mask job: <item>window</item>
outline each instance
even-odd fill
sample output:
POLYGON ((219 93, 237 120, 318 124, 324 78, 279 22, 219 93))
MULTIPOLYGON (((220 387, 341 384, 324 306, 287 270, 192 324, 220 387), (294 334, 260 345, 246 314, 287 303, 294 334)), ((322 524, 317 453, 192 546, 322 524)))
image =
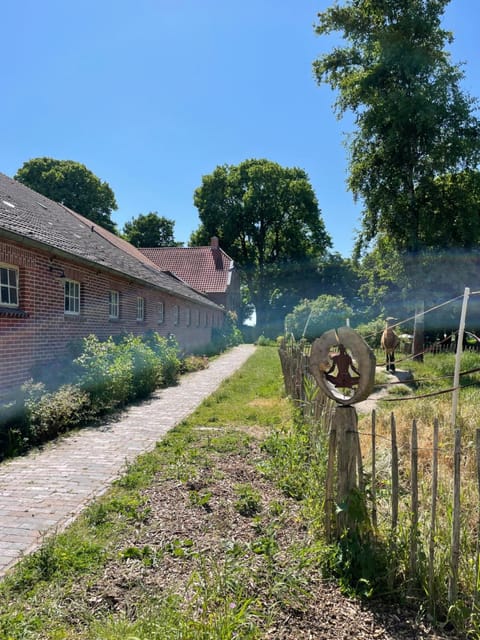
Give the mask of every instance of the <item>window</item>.
POLYGON ((144 320, 145 310, 145 299, 142 297, 137 297, 137 307, 136 320, 138 321, 142 321, 144 320))
POLYGON ((200 311, 198 308, 196 311, 196 326, 199 327, 200 325, 200 311))
POLYGON ((70 280, 66 280, 64 286, 64 313, 72 315, 80 315, 80 283, 75 281, 70 280))
POLYGON ((191 324, 191 309, 188 307, 186 310, 186 326, 190 326, 191 324))
POLYGON ((208 327, 209 322, 209 318, 208 313, 209 312, 205 311, 205 327, 208 327))
POLYGON ((119 319, 119 291, 110 290, 109 293, 109 318, 114 319, 119 319))
POLYGON ((178 325, 179 324, 180 310, 178 305, 174 305, 173 310, 173 323, 174 325, 178 325))
POLYGON ((14 307, 18 307, 18 270, 17 268, 4 265, 0 265, 0 305, 14 307))
POLYGON ((162 324, 164 323, 165 311, 164 302, 158 302, 157 306, 157 310, 158 320, 157 319, 158 324, 162 324))

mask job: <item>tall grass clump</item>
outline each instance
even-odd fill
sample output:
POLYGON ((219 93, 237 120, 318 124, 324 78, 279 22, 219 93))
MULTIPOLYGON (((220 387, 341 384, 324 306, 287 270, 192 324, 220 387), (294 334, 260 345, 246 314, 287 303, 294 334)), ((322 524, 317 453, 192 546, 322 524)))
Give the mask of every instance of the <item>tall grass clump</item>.
MULTIPOLYGON (((475 572, 479 540, 479 491, 475 441, 479 425, 480 387, 479 373, 473 371, 460 377, 457 414, 454 422, 452 414, 452 393, 455 358, 455 353, 426 353, 422 362, 409 360, 398 368, 408 368, 413 375, 407 400, 399 398, 392 402, 380 401, 377 410, 377 454, 376 469, 378 526, 377 537, 389 543, 389 583, 391 589, 395 588, 399 596, 424 608, 435 621, 448 625, 472 638, 480 638, 480 618, 477 603, 479 579, 475 572), (454 601, 450 600, 449 587, 451 579, 453 499, 453 449, 455 428, 459 428, 461 436, 460 485, 461 498, 458 591, 454 601), (391 463, 390 430, 392 413, 395 419, 399 457, 400 502, 398 523, 395 529, 391 527, 391 463), (418 474, 419 518, 417 528, 413 529, 411 505, 412 474, 410 461, 413 420, 418 431, 418 474), (433 480, 433 426, 436 419, 439 426, 438 459, 438 492, 435 504, 436 518, 433 530, 431 519, 433 480), (410 555, 413 541, 416 550, 416 564, 412 567, 410 555), (429 554, 433 549, 433 575, 429 576, 429 554)), ((367 472, 370 460, 370 416, 360 417, 359 426, 367 472)), ((480 366, 480 353, 466 351, 462 354, 460 372, 467 372, 480 366)))

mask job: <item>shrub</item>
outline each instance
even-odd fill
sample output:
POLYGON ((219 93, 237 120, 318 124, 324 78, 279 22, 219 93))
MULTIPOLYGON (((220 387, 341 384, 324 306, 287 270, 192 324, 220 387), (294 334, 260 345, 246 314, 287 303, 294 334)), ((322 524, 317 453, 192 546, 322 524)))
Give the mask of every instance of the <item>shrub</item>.
POLYGON ((277 340, 276 340, 266 337, 262 334, 263 335, 260 335, 256 341, 257 346, 278 346, 278 344, 277 340))
POLYGON ((175 336, 171 334, 168 338, 163 337, 155 332, 151 332, 144 338, 145 342, 153 351, 156 356, 159 360, 161 368, 161 372, 159 378, 159 384, 166 386, 170 386, 177 383, 180 372, 181 362, 179 354, 179 346, 175 336))
POLYGON ((4 397, 0 402, 0 460, 7 457, 18 455, 24 452, 28 445, 28 427, 24 399, 24 393, 19 387, 7 397, 4 397))
POLYGON ((287 333, 291 333, 297 340, 304 337, 311 342, 328 330, 340 327, 346 325, 347 318, 352 316, 353 311, 346 303, 342 296, 322 295, 314 300, 304 300, 295 307, 292 312, 285 317, 285 329, 287 333))
POLYGON ((71 385, 64 385, 54 392, 46 393, 44 385, 40 383, 28 383, 24 385, 25 397, 25 405, 28 424, 28 439, 31 444, 37 444, 47 441, 68 430, 77 427, 86 422, 92 417, 90 401, 88 394, 77 386, 71 385))
POLYGON ((377 318, 367 323, 359 325, 355 329, 362 337, 372 349, 376 349, 380 348, 380 344, 381 336, 385 328, 385 320, 381 318, 377 318))
POLYGON ((116 344, 112 338, 102 342, 94 334, 84 338, 84 352, 74 361, 80 370, 80 386, 90 395, 92 403, 98 413, 110 410, 125 403, 130 396, 133 381, 134 367, 129 351, 116 344))
POLYGON ((228 311, 225 316, 224 322, 222 328, 214 327, 212 331, 212 346, 213 352, 217 353, 242 343, 243 341, 243 336, 237 325, 237 314, 232 311, 228 311))
POLYGON ((126 336, 123 341, 119 346, 119 351, 131 362, 132 370, 132 383, 127 397, 127 401, 146 397, 155 390, 162 380, 162 363, 158 356, 150 346, 139 337, 131 336, 126 336))
POLYGON ((183 358, 181 362, 181 372, 186 373, 198 371, 206 369, 210 363, 207 356, 190 355, 183 358))

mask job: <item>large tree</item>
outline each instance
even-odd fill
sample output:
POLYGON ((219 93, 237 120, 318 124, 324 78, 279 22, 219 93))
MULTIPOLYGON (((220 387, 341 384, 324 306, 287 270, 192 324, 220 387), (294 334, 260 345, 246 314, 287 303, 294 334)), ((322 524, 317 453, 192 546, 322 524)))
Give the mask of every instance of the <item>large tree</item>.
POLYGON ((282 327, 285 314, 302 298, 302 287, 309 273, 315 273, 316 258, 323 255, 330 245, 330 239, 325 229, 316 197, 306 173, 300 168, 286 168, 266 159, 250 159, 235 166, 225 165, 216 167, 212 174, 203 176, 201 186, 195 191, 194 202, 199 212, 201 227, 192 235, 191 244, 199 245, 206 244, 213 235, 218 236, 222 247, 236 262, 248 289, 250 302, 255 306, 258 332, 272 333, 282 327))
POLYGON ((473 112, 478 103, 461 90, 462 70, 451 62, 445 47, 452 39, 452 35, 441 27, 441 20, 448 0, 351 0, 340 6, 336 4, 320 14, 316 32, 321 35, 339 31, 347 45, 337 47, 314 62, 314 70, 319 83, 325 82, 338 92, 336 107, 339 117, 349 110, 355 114, 355 129, 350 139, 350 161, 348 185, 355 197, 363 201, 364 205, 360 242, 364 247, 380 234, 386 235, 404 260, 410 282, 423 285, 425 272, 418 269, 431 263, 432 251, 443 250, 454 242, 456 246, 472 231, 470 243, 479 242, 478 206, 474 215, 477 221, 471 221, 472 207, 463 208, 464 196, 460 200, 444 199, 445 186, 458 196, 461 187, 471 181, 480 157, 480 125, 473 112))
POLYGON ((66 206, 110 231, 116 233, 115 223, 111 219, 112 211, 118 209, 114 194, 107 182, 102 181, 84 165, 78 162, 67 160, 58 160, 47 157, 40 157, 26 161, 13 178, 51 199, 66 206))
POLYGON ((448 0, 354 0, 342 6, 337 5, 319 14, 318 34, 340 31, 349 45, 320 57, 313 65, 319 82, 326 82, 339 92, 336 106, 339 116, 350 110, 356 115, 356 130, 351 138, 349 185, 354 195, 364 202, 362 237, 367 242, 381 232, 389 234, 399 249, 413 252, 438 243, 431 223, 432 201, 438 206, 435 228, 449 226, 454 217, 449 206, 439 212, 441 183, 437 178, 475 168, 480 157, 480 125, 473 112, 476 102, 460 90, 460 84, 463 74, 458 66, 452 65, 444 48, 453 37, 441 28, 441 18, 448 0))
POLYGON ((157 212, 151 212, 146 215, 142 214, 128 222, 125 223, 123 230, 123 235, 126 240, 136 247, 155 247, 178 246, 174 239, 174 221, 163 216, 159 216, 157 212))

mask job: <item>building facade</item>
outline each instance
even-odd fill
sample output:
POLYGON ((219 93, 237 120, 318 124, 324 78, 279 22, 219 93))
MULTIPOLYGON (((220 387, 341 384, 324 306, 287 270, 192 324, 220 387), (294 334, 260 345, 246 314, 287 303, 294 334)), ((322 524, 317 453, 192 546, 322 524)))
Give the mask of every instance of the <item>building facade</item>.
POLYGON ((223 326, 224 310, 205 296, 170 275, 163 273, 143 255, 126 242, 65 207, 0 174, 0 394, 28 379, 33 369, 40 367, 54 367, 67 353, 74 343, 91 334, 101 339, 127 333, 142 335, 154 330, 164 336, 174 334, 183 350, 187 352, 200 350, 211 342, 213 328, 223 326))

